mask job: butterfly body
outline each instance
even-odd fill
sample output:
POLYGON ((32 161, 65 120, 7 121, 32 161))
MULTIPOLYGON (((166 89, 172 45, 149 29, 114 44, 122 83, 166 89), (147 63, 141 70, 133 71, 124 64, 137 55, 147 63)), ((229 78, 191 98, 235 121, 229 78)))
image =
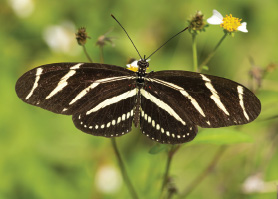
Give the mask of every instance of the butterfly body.
POLYGON ((260 102, 253 93, 243 86, 230 80, 205 74, 182 71, 162 71, 146 73, 146 69, 150 64, 144 59, 138 62, 138 71, 135 72, 118 66, 94 63, 57 63, 40 66, 27 72, 17 81, 16 88, 17 95, 25 102, 59 114, 72 115, 75 126, 83 132, 98 136, 115 137, 123 135, 131 131, 132 123, 140 127, 143 134, 155 141, 162 143, 176 144, 191 141, 197 134, 197 125, 206 128, 212 128, 243 124, 251 122, 259 115, 261 108, 260 102))

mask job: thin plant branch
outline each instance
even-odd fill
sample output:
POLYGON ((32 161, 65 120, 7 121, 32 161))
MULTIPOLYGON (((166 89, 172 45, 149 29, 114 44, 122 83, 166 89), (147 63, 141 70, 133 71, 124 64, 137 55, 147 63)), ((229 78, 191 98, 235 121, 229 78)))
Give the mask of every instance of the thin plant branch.
POLYGON ((112 145, 117 158, 118 162, 122 175, 123 179, 125 183, 126 184, 131 196, 132 196, 133 199, 138 199, 138 196, 134 188, 128 175, 126 170, 122 159, 116 143, 116 139, 115 138, 111 138, 112 145))
POLYGON ((220 45, 226 37, 228 34, 229 33, 225 33, 223 36, 214 48, 212 52, 208 54, 207 58, 200 64, 199 68, 201 69, 202 67, 207 65, 207 64, 211 59, 214 55, 216 51, 220 45))
POLYGON ((163 193, 167 184, 169 180, 169 174, 170 168, 172 161, 174 155, 178 149, 179 149, 180 145, 172 145, 168 152, 166 164, 166 166, 164 174, 162 183, 161 190, 160 199, 163 195, 163 193))
POLYGON ((199 68, 198 70, 198 64, 197 51, 196 38, 197 34, 196 33, 192 33, 192 46, 193 62, 193 71, 198 72, 199 68))
POLYGON ((103 65, 104 61, 104 57, 103 50, 103 46, 98 47, 100 48, 100 63, 102 63, 103 65))
POLYGON ((227 148, 227 147, 223 145, 217 151, 211 161, 203 171, 190 183, 182 194, 178 197, 183 199, 185 198, 201 183, 210 173, 214 168, 219 161, 221 157, 227 148))
POLYGON ((90 57, 86 49, 85 45, 82 45, 83 49, 84 52, 86 56, 90 63, 93 63, 93 61, 90 57))

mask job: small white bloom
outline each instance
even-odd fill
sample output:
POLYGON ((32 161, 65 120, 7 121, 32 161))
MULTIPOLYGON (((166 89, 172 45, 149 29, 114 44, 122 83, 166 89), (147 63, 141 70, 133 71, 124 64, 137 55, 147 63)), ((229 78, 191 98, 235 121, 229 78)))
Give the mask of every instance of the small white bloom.
POLYGON ((213 10, 213 14, 212 17, 208 18, 207 21, 209 24, 215 25, 219 25, 223 23, 223 17, 217 10, 213 10))

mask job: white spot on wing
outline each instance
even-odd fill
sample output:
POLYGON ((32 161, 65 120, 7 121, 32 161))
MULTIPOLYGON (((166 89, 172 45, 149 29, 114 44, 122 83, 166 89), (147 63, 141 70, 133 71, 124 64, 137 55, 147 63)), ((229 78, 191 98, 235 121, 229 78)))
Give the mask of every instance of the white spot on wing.
POLYGON ((39 79, 40 79, 40 75, 42 74, 43 70, 42 68, 37 68, 36 72, 36 76, 35 81, 32 88, 30 92, 25 99, 27 100, 32 96, 35 89, 37 88, 39 79))
POLYGON ((126 114, 123 114, 122 117, 123 122, 126 118, 126 114))
POLYGON ((147 120, 148 116, 149 115, 145 114, 144 119, 147 120))
POLYGON ((151 118, 152 117, 148 116, 148 123, 151 123, 151 118))
POLYGON ((156 130, 159 130, 160 129, 160 125, 158 123, 156 126, 156 130))
POLYGON ((121 117, 118 117, 117 124, 121 122, 121 117))

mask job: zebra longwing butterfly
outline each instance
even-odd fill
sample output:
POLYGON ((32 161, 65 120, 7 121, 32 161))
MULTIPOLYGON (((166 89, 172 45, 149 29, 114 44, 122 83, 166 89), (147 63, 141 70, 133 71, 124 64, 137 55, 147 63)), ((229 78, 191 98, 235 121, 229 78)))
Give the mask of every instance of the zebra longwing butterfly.
POLYGON ((260 112, 261 106, 259 99, 249 90, 240 84, 224 78, 193 72, 172 70, 146 73, 146 68, 150 65, 145 58, 137 62, 139 71, 135 72, 118 66, 95 63, 57 63, 40 66, 29 71, 19 78, 16 84, 16 92, 19 98, 25 102, 59 114, 72 115, 73 122, 77 128, 86 133, 98 136, 111 137, 118 137, 131 131, 133 121, 135 127, 140 126, 142 132, 152 140, 162 143, 176 144, 191 141, 197 134, 197 127, 212 128, 246 124, 256 119, 260 112))
MULTIPOLYGON (((191 141, 197 134, 197 125, 206 128, 213 128, 244 124, 248 123, 256 119, 262 109, 259 99, 249 90, 243 86, 230 80, 214 76, 184 71, 160 71, 147 73, 146 70, 149 66, 148 59, 163 46, 160 47, 147 58, 142 58, 136 47, 125 30, 115 17, 111 15, 123 29, 132 43, 141 58, 136 64, 139 70, 134 71, 117 66, 97 63, 57 63, 40 66, 27 72, 19 78, 16 84, 16 92, 19 98, 25 102, 59 114, 72 115, 73 122, 77 128, 86 133, 98 136, 111 137, 118 137, 131 131, 133 121, 136 128, 140 126, 142 132, 151 139, 161 143, 176 144, 191 141)), ((165 44, 173 38, 189 28, 187 27, 166 41, 165 44)))

